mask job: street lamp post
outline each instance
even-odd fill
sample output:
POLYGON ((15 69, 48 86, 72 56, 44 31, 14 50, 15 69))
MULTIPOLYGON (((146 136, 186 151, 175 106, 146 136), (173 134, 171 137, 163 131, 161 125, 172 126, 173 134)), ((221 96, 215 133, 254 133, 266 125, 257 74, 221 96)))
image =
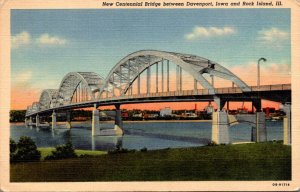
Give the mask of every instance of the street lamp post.
POLYGON ((257 87, 259 91, 260 89, 260 61, 264 61, 265 62, 268 60, 266 59, 262 57, 262 59, 261 57, 258 61, 257 68, 257 87))
MULTIPOLYGON (((260 91, 260 62, 262 61, 266 62, 268 60, 266 59, 262 57, 263 58, 258 59, 257 68, 257 80, 258 98, 259 102, 261 102, 260 99, 259 95, 260 91)), ((259 142, 259 127, 257 123, 256 126, 256 141, 259 142)), ((259 111, 262 109, 256 109, 259 111)), ((261 104, 258 105, 261 107, 261 104)))

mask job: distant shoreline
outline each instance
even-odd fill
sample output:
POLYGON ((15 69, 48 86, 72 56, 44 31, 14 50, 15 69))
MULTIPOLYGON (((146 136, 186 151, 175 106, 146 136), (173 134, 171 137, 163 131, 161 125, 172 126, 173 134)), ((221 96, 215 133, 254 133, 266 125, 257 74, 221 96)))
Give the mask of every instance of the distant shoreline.
MULTIPOLYGON (((213 120, 130 120, 128 121, 123 121, 123 123, 153 123, 164 122, 162 123, 169 122, 210 122, 213 120)), ((86 122, 87 123, 92 121, 73 121, 70 123, 75 124, 84 123, 86 122)), ((10 124, 24 124, 24 122, 10 122, 10 124)), ((114 120, 109 120, 111 121, 103 121, 101 122, 107 123, 114 122, 114 120)), ((56 122, 59 124, 63 123, 65 122, 56 122)))
POLYGON ((136 123, 151 122, 210 122, 213 120, 149 120, 135 121, 129 120, 131 121, 123 121, 123 123, 132 123, 136 122, 136 123))

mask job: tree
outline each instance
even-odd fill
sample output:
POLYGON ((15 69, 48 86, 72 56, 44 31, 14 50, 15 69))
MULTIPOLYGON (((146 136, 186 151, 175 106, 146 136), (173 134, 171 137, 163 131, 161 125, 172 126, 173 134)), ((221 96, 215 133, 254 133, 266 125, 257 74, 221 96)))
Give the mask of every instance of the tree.
POLYGON ((24 122, 25 120, 25 116, 26 110, 11 110, 10 113, 10 122, 24 122))
POLYGON ((17 146, 16 142, 12 139, 10 139, 10 161, 12 162, 14 158, 16 150, 17 150, 17 146))
POLYGON ((37 147, 35 143, 31 138, 26 136, 22 136, 17 144, 11 139, 10 144, 10 152, 11 162, 22 162, 35 161, 39 161, 41 156, 40 150, 39 152, 37 149, 37 147))
POLYGON ((76 154, 73 146, 71 141, 69 140, 65 145, 61 145, 54 147, 56 148, 55 151, 52 151, 52 154, 45 157, 46 160, 58 159, 71 158, 77 157, 77 154, 76 154))

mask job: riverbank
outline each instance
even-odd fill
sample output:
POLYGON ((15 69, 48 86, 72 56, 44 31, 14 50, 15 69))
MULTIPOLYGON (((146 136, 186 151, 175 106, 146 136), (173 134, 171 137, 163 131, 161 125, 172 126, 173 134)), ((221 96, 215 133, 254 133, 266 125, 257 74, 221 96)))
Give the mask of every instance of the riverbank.
POLYGON ((266 143, 257 143, 233 145, 206 146, 202 147, 156 150, 143 152, 139 151, 123 153, 118 153, 70 159, 24 163, 11 164, 11 182, 33 182, 66 181, 187 181, 228 180, 291 180, 291 147, 274 142, 268 142, 266 143))
MULTIPOLYGON (((75 152, 77 155, 78 156, 84 155, 95 156, 104 155, 108 153, 106 151, 102 151, 88 150, 82 150, 76 149, 75 152)), ((52 150, 53 151, 56 149, 53 147, 50 147, 46 148, 38 148, 38 149, 41 153, 41 160, 44 160, 45 157, 52 154, 52 150)))
MULTIPOLYGON (((191 120, 123 120, 123 123, 143 123, 147 122, 151 123, 160 122, 210 122, 213 120, 199 120, 197 119, 193 120, 189 119, 191 120)), ((91 120, 87 120, 89 121, 73 121, 70 123, 74 124, 78 124, 87 123, 87 122, 91 123, 91 120)), ((10 122, 10 124, 23 124, 26 122, 10 122)), ((102 121, 100 122, 107 123, 114 123, 114 120, 111 120, 107 121, 102 121)), ((65 124, 65 122, 57 122, 57 124, 65 124)))
MULTIPOLYGON (((165 120, 161 119, 163 120, 125 120, 124 119, 123 124, 142 123, 165 123, 182 122, 212 122, 212 120, 197 120, 199 119, 191 120, 192 119, 188 120, 165 120)), ((78 124, 87 123, 91 123, 91 120, 87 121, 76 121, 70 122, 75 125, 78 124)), ((100 121, 100 123, 113 123, 116 121, 112 120, 107 120, 109 121, 100 121)), ((64 124, 66 122, 59 122, 60 124, 64 124)))
MULTIPOLYGON (((131 121, 133 120, 123 121, 123 123, 142 123, 147 122, 151 123, 162 122, 210 122, 213 120, 200 120, 196 119, 194 120, 188 119, 190 120, 137 120, 131 121)), ((115 121, 110 121, 112 122, 113 122, 115 121)), ((109 122, 109 121, 105 121, 108 122, 109 122)))

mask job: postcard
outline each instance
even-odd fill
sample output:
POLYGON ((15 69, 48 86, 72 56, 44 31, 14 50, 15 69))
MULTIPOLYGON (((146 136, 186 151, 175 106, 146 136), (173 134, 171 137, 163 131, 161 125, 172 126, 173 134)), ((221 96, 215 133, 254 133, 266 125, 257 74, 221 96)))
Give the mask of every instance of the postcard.
POLYGON ((300 74, 299 59, 299 38, 300 2, 295 0, 224 1, 210 0, 88 0, 46 1, 26 0, 1 0, 0 4, 1 38, 0 64, 1 180, 0 187, 3 191, 298 191, 300 186, 299 173, 299 116, 300 112, 298 83, 300 74))

